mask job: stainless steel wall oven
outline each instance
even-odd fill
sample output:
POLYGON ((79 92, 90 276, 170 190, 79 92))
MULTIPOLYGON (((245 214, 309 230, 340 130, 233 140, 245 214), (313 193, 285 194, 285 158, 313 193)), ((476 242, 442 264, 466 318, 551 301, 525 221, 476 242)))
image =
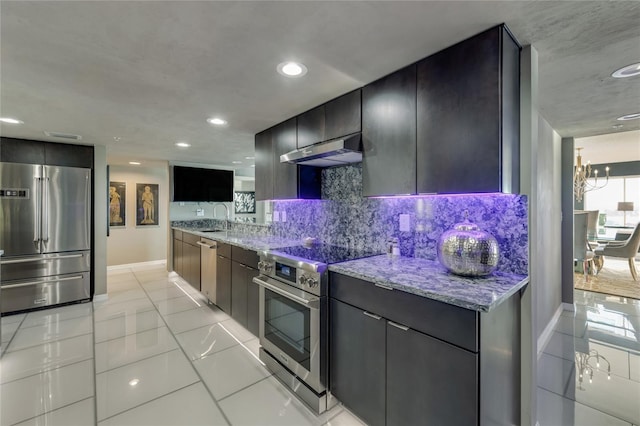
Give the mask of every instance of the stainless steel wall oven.
POLYGON ((336 403, 327 392, 328 346, 328 304, 327 300, 328 280, 328 264, 372 255, 372 253, 327 245, 315 245, 310 247, 304 246, 285 247, 262 252, 258 266, 261 274, 253 279, 260 287, 260 358, 274 374, 305 402, 319 413, 331 408, 336 403))

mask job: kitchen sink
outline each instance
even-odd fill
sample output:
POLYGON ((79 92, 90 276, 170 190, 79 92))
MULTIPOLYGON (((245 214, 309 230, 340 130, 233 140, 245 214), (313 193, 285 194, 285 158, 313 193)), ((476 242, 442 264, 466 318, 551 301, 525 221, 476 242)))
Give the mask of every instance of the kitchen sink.
POLYGON ((207 233, 224 232, 224 230, 222 229, 205 229, 203 230, 199 230, 199 232, 207 233))

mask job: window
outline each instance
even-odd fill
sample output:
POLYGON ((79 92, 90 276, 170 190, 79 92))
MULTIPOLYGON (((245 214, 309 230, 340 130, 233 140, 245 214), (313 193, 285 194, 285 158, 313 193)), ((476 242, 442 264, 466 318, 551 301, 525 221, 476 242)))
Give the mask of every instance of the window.
MULTIPOLYGON (((635 226, 640 220, 640 176, 627 176, 625 177, 615 177, 609 178, 609 182, 604 188, 586 193, 584 207, 585 210, 599 210, 600 214, 600 219, 598 229, 598 234, 610 237, 615 236, 615 228, 607 228, 605 227, 635 226), (623 212, 617 210, 619 202, 633 202, 634 206, 634 211, 630 212, 623 212)), ((595 182, 590 181, 591 185, 595 182)))

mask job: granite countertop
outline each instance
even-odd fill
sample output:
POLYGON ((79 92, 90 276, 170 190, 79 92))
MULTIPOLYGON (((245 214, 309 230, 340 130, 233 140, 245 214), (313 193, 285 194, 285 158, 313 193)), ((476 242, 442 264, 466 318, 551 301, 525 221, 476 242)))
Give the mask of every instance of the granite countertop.
POLYGON ((171 228, 221 242, 235 245, 249 250, 260 251, 302 244, 299 240, 288 239, 279 237, 255 235, 221 231, 222 232, 204 232, 201 230, 189 228, 173 227, 171 228))
POLYGON ((458 276, 449 272, 437 262, 424 259, 405 257, 390 257, 386 254, 377 256, 354 260, 330 265, 328 270, 383 285, 399 290, 469 309, 484 312, 490 311, 526 285, 529 281, 528 276, 503 273, 495 273, 486 277, 479 277, 475 278, 458 276))

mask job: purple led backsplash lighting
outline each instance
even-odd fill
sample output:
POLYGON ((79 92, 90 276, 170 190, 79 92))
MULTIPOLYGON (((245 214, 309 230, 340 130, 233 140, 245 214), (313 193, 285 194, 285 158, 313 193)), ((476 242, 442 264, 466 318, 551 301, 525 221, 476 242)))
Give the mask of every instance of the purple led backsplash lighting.
POLYGON ((478 194, 432 195, 382 198, 362 198, 362 173, 360 164, 322 170, 322 200, 301 200, 295 203, 275 201, 273 211, 286 211, 287 221, 273 223, 272 230, 275 235, 292 238, 316 237, 326 243, 342 246, 354 245, 359 248, 385 252, 388 237, 399 237, 401 255, 437 260, 436 248, 438 239, 443 232, 450 229, 457 223, 464 221, 466 211, 469 220, 494 236, 499 243, 501 255, 497 270, 527 275, 528 251, 527 201, 525 196, 506 194, 478 194), (410 232, 399 232, 399 214, 408 214, 410 218, 410 232))

